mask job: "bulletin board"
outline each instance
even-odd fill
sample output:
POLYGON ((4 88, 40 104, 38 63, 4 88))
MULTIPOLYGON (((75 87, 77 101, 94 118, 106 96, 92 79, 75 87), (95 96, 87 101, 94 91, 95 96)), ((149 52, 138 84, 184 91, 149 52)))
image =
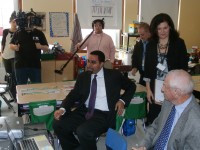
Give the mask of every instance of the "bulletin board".
POLYGON ((77 8, 77 13, 79 17, 79 21, 81 26, 81 28, 90 29, 91 29, 91 25, 93 20, 97 19, 101 19, 104 18, 105 26, 106 29, 121 29, 122 27, 122 0, 76 0, 77 8))
POLYGON ((65 12, 49 12, 50 29, 50 37, 68 37, 69 35, 69 13, 65 12))

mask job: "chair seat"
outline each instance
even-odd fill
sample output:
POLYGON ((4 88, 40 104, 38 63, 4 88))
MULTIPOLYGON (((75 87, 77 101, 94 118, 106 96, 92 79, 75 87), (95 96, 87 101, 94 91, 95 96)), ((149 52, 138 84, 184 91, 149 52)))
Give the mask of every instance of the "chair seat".
POLYGON ((127 142, 125 138, 117 132, 114 130, 110 128, 109 128, 107 133, 106 136, 106 143, 105 141, 106 149, 109 150, 127 150, 127 142))

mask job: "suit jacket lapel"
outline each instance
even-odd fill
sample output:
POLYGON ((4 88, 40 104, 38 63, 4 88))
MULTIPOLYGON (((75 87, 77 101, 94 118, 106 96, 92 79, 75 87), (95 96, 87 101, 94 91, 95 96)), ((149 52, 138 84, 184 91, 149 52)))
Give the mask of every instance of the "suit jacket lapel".
POLYGON ((192 99, 192 100, 185 109, 182 113, 175 126, 172 132, 169 140, 169 144, 167 145, 172 145, 175 139, 180 139, 180 133, 185 131, 183 129, 185 125, 185 122, 187 122, 189 113, 189 111, 193 108, 195 99, 194 100, 194 95, 192 99))
POLYGON ((85 87, 84 87, 86 90, 85 97, 85 101, 86 101, 88 97, 90 92, 91 80, 91 75, 89 72, 86 77, 82 80, 84 80, 84 83, 85 87))

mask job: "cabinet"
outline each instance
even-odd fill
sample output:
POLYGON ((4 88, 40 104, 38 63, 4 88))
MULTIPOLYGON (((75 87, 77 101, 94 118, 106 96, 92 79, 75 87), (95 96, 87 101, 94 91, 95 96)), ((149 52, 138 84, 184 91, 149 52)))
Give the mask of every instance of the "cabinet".
POLYGON ((75 61, 73 60, 72 59, 64 69, 62 74, 59 74, 55 73, 55 70, 59 70, 61 67, 62 66, 66 63, 67 60, 48 60, 46 61, 42 61, 41 64, 41 71, 42 79, 42 83, 55 82, 70 80, 74 80, 74 76, 75 64, 74 66, 75 61))

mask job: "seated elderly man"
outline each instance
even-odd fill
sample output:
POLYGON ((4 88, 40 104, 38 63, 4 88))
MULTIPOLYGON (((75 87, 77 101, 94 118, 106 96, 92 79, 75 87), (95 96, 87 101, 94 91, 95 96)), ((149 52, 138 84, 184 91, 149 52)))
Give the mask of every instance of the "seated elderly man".
POLYGON ((196 101, 194 96, 192 94, 194 86, 193 82, 190 75, 186 71, 182 70, 171 70, 165 78, 162 90, 164 94, 165 100, 162 106, 162 109, 159 115, 152 124, 147 130, 144 140, 141 143, 139 148, 132 147, 133 150, 193 150, 200 150, 200 109, 199 105, 196 101))

